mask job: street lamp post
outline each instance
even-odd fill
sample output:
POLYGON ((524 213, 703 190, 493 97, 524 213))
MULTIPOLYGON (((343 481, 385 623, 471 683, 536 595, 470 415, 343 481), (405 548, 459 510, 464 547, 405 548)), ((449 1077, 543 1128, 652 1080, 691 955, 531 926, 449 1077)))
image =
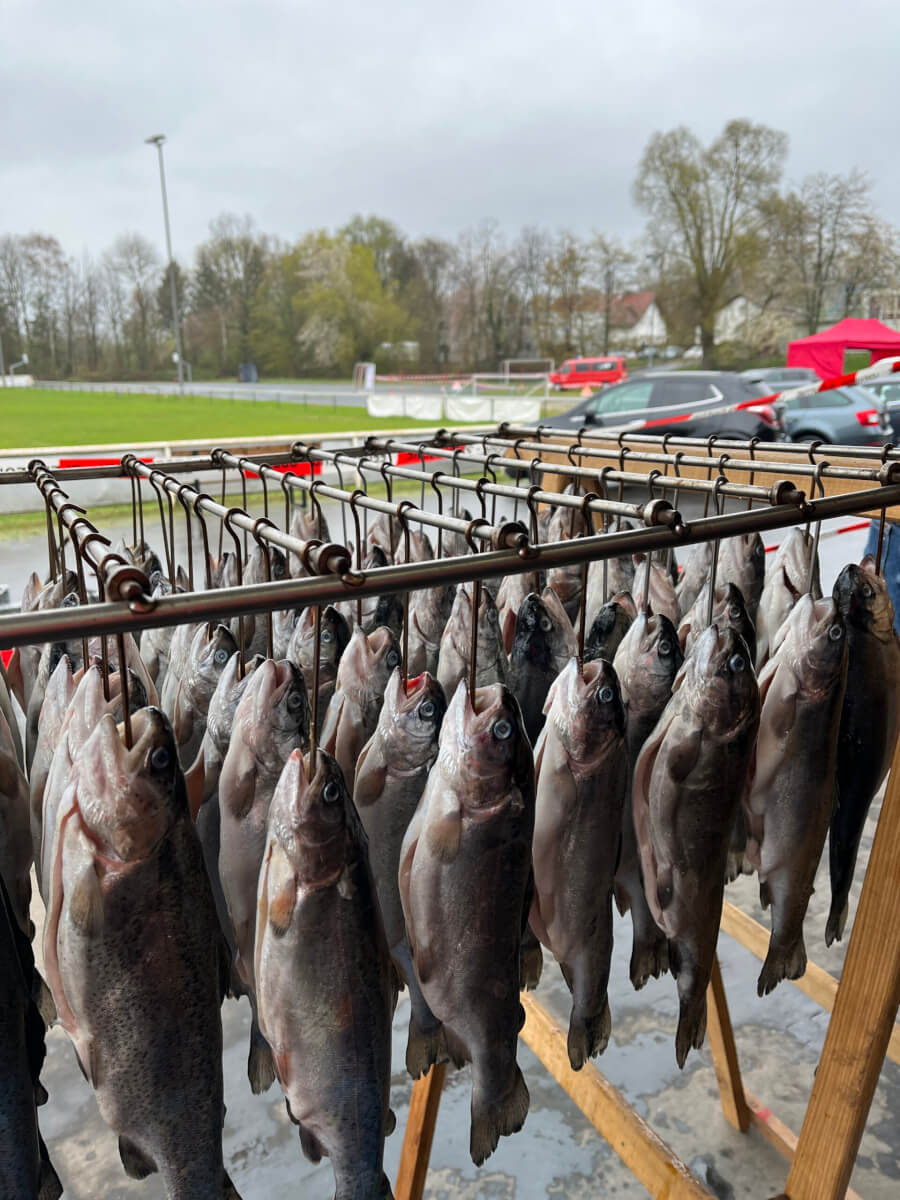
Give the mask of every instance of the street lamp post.
POLYGON ((179 392, 184 395, 184 377, 181 332, 177 302, 177 294, 175 278, 175 267, 172 250, 163 153, 163 145, 166 136, 159 134, 145 139, 145 143, 157 146, 162 200, 169 268, 170 291, 176 346, 179 392))

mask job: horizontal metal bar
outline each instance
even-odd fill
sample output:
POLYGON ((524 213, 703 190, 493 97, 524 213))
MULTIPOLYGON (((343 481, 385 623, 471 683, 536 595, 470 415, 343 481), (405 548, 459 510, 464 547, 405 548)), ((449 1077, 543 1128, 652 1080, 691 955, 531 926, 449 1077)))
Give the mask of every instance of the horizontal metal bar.
POLYGON ((826 497, 796 505, 779 505, 702 518, 673 530, 659 526, 573 539, 518 551, 507 550, 393 566, 343 577, 325 576, 294 579, 216 591, 175 594, 158 598, 153 604, 109 604, 0 616, 0 646, 7 647, 103 633, 108 634, 203 620, 220 620, 234 616, 406 591, 413 589, 576 564, 638 552, 647 553, 676 546, 697 543, 856 513, 900 504, 900 484, 883 485, 875 496, 871 490, 826 497))

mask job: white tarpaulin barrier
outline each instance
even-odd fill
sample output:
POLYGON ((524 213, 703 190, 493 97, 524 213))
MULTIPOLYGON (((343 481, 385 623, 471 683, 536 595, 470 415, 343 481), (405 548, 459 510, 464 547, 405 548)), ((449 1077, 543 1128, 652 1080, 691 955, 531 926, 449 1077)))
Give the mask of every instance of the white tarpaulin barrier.
POLYGON ((376 417, 392 417, 405 415, 404 404, 405 398, 401 394, 370 392, 367 397, 366 405, 368 415, 376 417))
POLYGON ((372 392, 367 397, 367 415, 378 417, 402 417, 440 422, 444 418, 442 397, 438 394, 416 394, 384 393, 372 392))
POLYGON ((457 394, 445 398, 445 416, 449 422, 462 422, 466 421, 490 423, 505 421, 534 424, 540 420, 541 403, 539 399, 484 397, 464 396, 457 394))

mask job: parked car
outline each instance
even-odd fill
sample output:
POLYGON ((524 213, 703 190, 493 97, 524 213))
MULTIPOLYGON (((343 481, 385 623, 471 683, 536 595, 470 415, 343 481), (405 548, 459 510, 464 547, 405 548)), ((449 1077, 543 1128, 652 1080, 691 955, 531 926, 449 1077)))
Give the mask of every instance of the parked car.
POLYGON ((784 434, 792 440, 802 442, 817 440, 839 445, 882 445, 892 434, 891 424, 883 403, 872 391, 860 386, 833 389, 776 403, 776 409, 784 434))
POLYGON ((772 368, 753 368, 741 372, 741 377, 749 382, 764 384, 768 393, 780 392, 804 384, 818 382, 820 378, 813 369, 800 367, 774 367, 772 368))
POLYGON ((725 437, 748 439, 755 436, 763 440, 774 440, 777 432, 776 414, 769 405, 706 417, 702 411, 758 398, 761 394, 759 387, 746 382, 733 372, 660 370, 643 374, 586 399, 570 411, 543 422, 543 426, 572 432, 583 426, 619 426, 633 422, 638 429, 643 422, 652 433, 704 437, 715 434, 725 437))
POLYGON ((893 374, 885 377, 871 380, 860 386, 861 390, 872 393, 884 405, 891 428, 889 435, 893 441, 900 441, 900 374, 893 374))
POLYGON ((558 390, 580 389, 585 386, 600 387, 619 383, 627 378, 627 371, 624 357, 584 357, 569 359, 562 363, 558 369, 549 374, 549 383, 558 390))

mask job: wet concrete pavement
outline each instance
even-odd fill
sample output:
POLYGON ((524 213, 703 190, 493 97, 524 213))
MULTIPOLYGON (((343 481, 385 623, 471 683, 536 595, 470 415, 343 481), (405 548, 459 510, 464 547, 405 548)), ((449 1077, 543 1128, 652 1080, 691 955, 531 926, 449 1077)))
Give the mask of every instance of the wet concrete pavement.
MULTIPOLYGON (((610 997, 613 1025, 611 1044, 596 1064, 720 1200, 775 1196, 785 1184, 787 1165, 756 1133, 738 1134, 723 1119, 709 1049, 691 1053, 683 1073, 676 1066, 673 1046, 677 1007, 674 983, 668 975, 635 994, 627 978, 631 941, 630 919, 617 917, 610 997)), ((468 1157, 469 1069, 448 1075, 436 1131, 426 1196, 459 1200, 536 1200, 546 1197, 639 1197, 647 1194, 526 1047, 520 1044, 519 1058, 531 1093, 531 1109, 522 1133, 506 1140, 480 1170, 468 1157)), ((718 947, 745 1082, 794 1132, 799 1132, 827 1025, 827 1014, 788 983, 763 1000, 755 996, 759 961, 723 933, 718 947)), ((324 1200, 334 1194, 333 1176, 327 1160, 316 1167, 305 1161, 276 1084, 264 1097, 252 1096, 245 1076, 250 1011, 246 1002, 227 1001, 223 1009, 226 1090, 225 1161, 243 1200, 275 1200, 295 1196, 324 1200)), ((104 1124, 63 1031, 51 1030, 43 1079, 51 1098, 40 1114, 43 1134, 68 1196, 76 1200, 135 1197, 154 1200, 165 1195, 157 1177, 140 1183, 129 1180, 121 1168, 114 1135, 104 1124)), ((900 1066, 885 1062, 851 1185, 867 1200, 894 1200, 900 1193, 900 1066)), ((386 1171, 395 1178, 411 1088, 402 1066, 409 1004, 403 996, 394 1023, 392 1102, 399 1124, 386 1146, 386 1171)), ((829 896, 826 859, 820 868, 805 927, 809 958, 838 975, 847 942, 825 949, 823 936, 829 896)), ((29 569, 44 569, 45 551, 41 537, 0 541, 0 582, 8 582, 16 599, 29 569)), ((822 582, 827 594, 840 566, 860 555, 866 534, 861 532, 822 539, 822 582)), ((538 997, 566 1024, 570 1001, 557 967, 548 954, 538 997)), ((727 889, 727 898, 765 925, 754 879, 742 878, 727 889)), ((851 901, 852 921, 873 833, 877 802, 866 828, 851 901)), ((43 914, 36 900, 33 917, 40 928, 43 914)))

